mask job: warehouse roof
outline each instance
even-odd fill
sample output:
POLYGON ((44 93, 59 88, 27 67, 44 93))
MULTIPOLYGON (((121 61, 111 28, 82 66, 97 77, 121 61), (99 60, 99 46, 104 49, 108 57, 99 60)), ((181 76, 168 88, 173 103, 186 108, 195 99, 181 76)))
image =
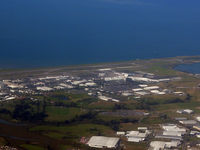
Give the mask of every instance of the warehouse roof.
POLYGON ((150 143, 150 147, 151 147, 155 150, 157 150, 164 149, 166 144, 164 143, 166 142, 160 141, 153 141, 150 143))
POLYGON ((150 143, 150 147, 154 149, 152 150, 158 150, 166 148, 178 147, 176 146, 180 145, 180 142, 178 141, 165 142, 163 141, 153 141, 150 143))
POLYGON ((91 147, 101 148, 105 147, 110 148, 115 148, 117 145, 119 141, 119 138, 110 137, 98 136, 92 136, 88 142, 87 144, 91 147))
POLYGON ((181 142, 182 138, 183 137, 178 136, 174 136, 164 135, 158 135, 156 136, 155 137, 155 138, 162 139, 167 139, 176 140, 180 140, 181 142))
POLYGON ((129 137, 127 138, 129 142, 138 142, 146 140, 144 139, 146 138, 141 138, 133 137, 129 137))
POLYGON ((163 127, 162 128, 166 131, 170 131, 179 132, 185 133, 186 131, 186 129, 185 128, 181 128, 174 124, 165 124, 161 126, 163 127))
POLYGON ((174 136, 182 136, 182 132, 176 131, 163 131, 163 135, 174 136))
POLYGON ((138 131, 129 131, 129 133, 125 136, 130 137, 134 137, 143 138, 147 137, 147 134, 145 133, 141 133, 138 131))
POLYGON ((197 124, 197 121, 193 120, 183 120, 178 122, 182 123, 180 124, 191 125, 197 124))

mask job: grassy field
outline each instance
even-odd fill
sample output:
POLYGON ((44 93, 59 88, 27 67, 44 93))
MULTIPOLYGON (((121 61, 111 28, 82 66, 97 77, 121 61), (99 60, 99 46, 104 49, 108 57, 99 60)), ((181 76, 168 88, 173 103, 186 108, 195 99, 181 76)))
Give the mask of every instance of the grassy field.
POLYGON ((66 139, 73 139, 78 140, 83 136, 90 137, 88 136, 97 135, 105 135, 109 136, 110 135, 114 135, 114 131, 110 128, 106 126, 102 125, 94 124, 76 124, 76 125, 58 126, 37 126, 33 128, 32 128, 29 130, 33 132, 37 131, 42 132, 46 135, 52 138, 61 139, 65 138, 66 139))
POLYGON ((60 106, 61 107, 53 106, 48 106, 46 109, 46 110, 48 117, 44 120, 51 122, 64 122, 64 121, 73 119, 74 117, 78 116, 87 112, 88 111, 78 108, 74 108, 72 107, 68 108, 60 106))
POLYGON ((7 143, 5 139, 1 137, 0 138, 0 146, 2 146, 6 144, 7 143))
POLYGON ((134 143, 128 142, 124 142, 126 146, 126 149, 128 150, 144 150, 148 149, 148 144, 144 142, 142 143, 134 143), (133 148, 134 148, 135 149, 133 149, 133 148))
POLYGON ((27 150, 43 150, 45 149, 38 146, 28 144, 24 144, 22 145, 21 146, 21 147, 27 150))

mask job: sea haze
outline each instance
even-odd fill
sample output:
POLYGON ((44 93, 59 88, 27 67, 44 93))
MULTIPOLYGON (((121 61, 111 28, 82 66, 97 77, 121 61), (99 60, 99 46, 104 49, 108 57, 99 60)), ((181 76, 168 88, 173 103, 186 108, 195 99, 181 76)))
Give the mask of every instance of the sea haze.
POLYGON ((38 67, 93 63, 102 62, 107 62, 127 60, 149 58, 168 57, 180 55, 200 55, 200 8, 200 0, 194 0, 190 1, 186 0, 0 0, 0 68, 7 68, 38 67))

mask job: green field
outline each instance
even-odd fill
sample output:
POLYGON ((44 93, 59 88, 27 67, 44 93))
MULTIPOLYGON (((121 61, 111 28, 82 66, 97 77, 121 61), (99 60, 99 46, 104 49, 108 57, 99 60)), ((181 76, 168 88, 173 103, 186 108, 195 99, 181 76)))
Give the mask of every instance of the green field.
POLYGON ((38 146, 28 144, 24 144, 22 145, 21 146, 21 147, 27 150, 43 150, 45 149, 38 146))
POLYGON ((93 124, 78 124, 80 125, 76 125, 60 126, 37 126, 33 128, 32 128, 29 130, 33 132, 36 131, 42 132, 46 135, 52 138, 65 138, 76 139, 76 140, 82 137, 82 136, 86 136, 86 137, 94 135, 113 135, 114 133, 112 129, 103 125, 93 124))
POLYGON ((61 107, 53 106, 48 106, 46 110, 48 117, 44 120, 51 122, 63 122, 67 120, 70 120, 77 116, 78 116, 87 112, 87 111, 80 108, 76 108, 70 107, 72 108, 67 108, 60 106, 61 107))

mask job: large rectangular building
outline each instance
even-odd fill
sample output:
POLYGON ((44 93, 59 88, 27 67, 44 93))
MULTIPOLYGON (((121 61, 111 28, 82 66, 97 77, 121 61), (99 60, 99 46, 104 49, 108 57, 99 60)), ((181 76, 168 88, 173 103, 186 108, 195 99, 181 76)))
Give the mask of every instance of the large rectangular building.
POLYGON ((117 149, 115 148, 119 147, 120 143, 120 139, 118 138, 112 137, 96 136, 92 136, 88 142, 88 144, 87 142, 88 146, 95 148, 113 148, 117 149))

